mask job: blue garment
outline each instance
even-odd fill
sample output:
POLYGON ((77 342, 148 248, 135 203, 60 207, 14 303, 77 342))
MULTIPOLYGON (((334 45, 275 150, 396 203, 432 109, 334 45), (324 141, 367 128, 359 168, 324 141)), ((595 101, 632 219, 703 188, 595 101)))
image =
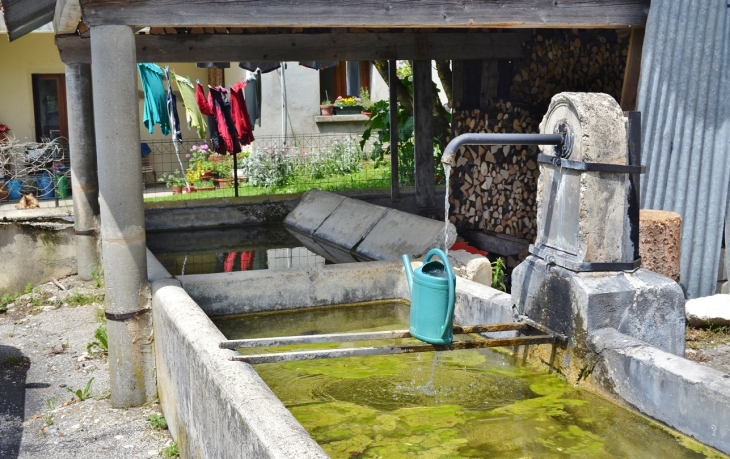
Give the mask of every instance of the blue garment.
POLYGON ((166 98, 168 117, 172 126, 173 140, 177 140, 178 142, 182 142, 181 130, 180 125, 176 102, 176 96, 173 94, 170 79, 169 68, 167 65, 164 70, 167 89, 166 98))
POLYGON ((154 125, 159 123, 162 134, 167 136, 170 132, 170 122, 167 107, 166 93, 162 81, 163 71, 158 65, 151 63, 138 63, 138 70, 145 99, 144 104, 144 111, 143 122, 151 135, 154 131, 154 125))

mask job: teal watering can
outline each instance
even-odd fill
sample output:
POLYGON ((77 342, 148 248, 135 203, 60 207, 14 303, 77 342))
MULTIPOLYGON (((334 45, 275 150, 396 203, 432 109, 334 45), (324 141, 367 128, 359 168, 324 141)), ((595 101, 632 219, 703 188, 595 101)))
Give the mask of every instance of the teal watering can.
POLYGON ((412 336, 430 344, 441 345, 449 345, 453 339, 453 320, 455 300, 455 284, 456 278, 445 254, 442 250, 435 248, 427 253, 422 266, 413 271, 409 257, 405 253, 402 257, 408 284, 411 293, 410 322, 409 331, 412 336), (436 254, 444 262, 428 261, 436 254))

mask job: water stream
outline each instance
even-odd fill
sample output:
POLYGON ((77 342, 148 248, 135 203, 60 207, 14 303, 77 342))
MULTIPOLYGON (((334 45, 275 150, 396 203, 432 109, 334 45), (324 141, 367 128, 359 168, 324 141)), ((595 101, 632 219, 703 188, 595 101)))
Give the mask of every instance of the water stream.
POLYGON ((444 173, 446 182, 445 189, 445 202, 444 217, 445 221, 444 232, 444 252, 448 257, 448 234, 449 212, 449 193, 450 183, 449 179, 451 171, 451 166, 447 164, 444 164, 444 173))
MULTIPOLYGON (((482 349, 459 351, 314 360, 255 365, 256 371, 285 405, 332 458, 435 458, 575 458, 690 459, 727 457, 653 421, 616 405, 599 396, 572 386, 559 377, 528 367, 515 364, 515 357, 505 351, 482 349)), ((228 339, 408 328, 408 305, 400 303, 317 308, 302 311, 250 314, 213 320, 228 339)), ((331 348, 410 343, 418 340, 393 340, 373 342, 317 344, 308 347, 331 348)), ((271 352, 308 348, 300 345, 266 349, 271 352)))

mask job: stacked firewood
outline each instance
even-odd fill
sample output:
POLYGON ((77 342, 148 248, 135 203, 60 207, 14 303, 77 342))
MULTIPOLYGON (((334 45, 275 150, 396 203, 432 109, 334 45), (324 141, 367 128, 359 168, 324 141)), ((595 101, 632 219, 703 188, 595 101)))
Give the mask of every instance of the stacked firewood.
MULTIPOLYGON (((535 235, 535 202, 538 168, 536 160, 537 150, 534 146, 466 146, 461 149, 451 176, 451 220, 458 228, 484 229, 523 239, 533 239, 535 235)), ((533 116, 527 109, 516 106, 509 102, 499 101, 482 110, 463 111, 455 114, 454 124, 458 134, 475 132, 496 133, 508 132, 537 133, 540 119, 533 116)))
MULTIPOLYGON (((453 116, 454 136, 466 133, 539 133, 539 124, 553 95, 563 91, 605 92, 619 100, 628 45, 628 34, 611 30, 535 30, 533 37, 524 44, 524 60, 516 64, 509 98, 488 102, 487 106, 473 110, 455 110, 453 116)), ((519 146, 466 146, 457 153, 456 164, 451 176, 450 220, 461 230, 480 229, 532 241, 536 235, 536 188, 539 171, 536 159, 538 151, 537 147, 519 146)))

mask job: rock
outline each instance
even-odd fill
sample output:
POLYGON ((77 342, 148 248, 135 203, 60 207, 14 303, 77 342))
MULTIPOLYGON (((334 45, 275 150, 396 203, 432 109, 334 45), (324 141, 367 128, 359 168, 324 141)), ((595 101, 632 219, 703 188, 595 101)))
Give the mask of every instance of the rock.
POLYGON ((688 300, 685 304, 685 312, 687 320, 690 325, 697 327, 720 326, 725 326, 730 325, 730 295, 726 294, 717 294, 711 296, 688 300))
MULTIPOLYGON (((492 281, 491 263, 486 257, 479 255, 471 254, 464 250, 449 250, 447 257, 456 276, 491 287, 492 281)), ((411 266, 414 270, 423 265, 423 257, 412 260, 411 266)))

